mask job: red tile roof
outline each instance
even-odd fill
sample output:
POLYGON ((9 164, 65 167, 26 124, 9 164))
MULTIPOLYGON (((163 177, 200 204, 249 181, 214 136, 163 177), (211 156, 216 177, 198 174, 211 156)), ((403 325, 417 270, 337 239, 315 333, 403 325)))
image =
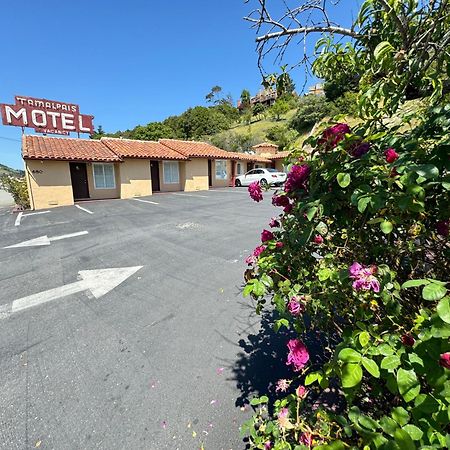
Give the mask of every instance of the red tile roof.
POLYGON ((274 154, 262 154, 265 156, 273 160, 276 159, 284 159, 290 156, 291 152, 289 151, 280 151, 274 154))
POLYGON ((84 161, 100 161, 109 162, 120 161, 120 158, 103 143, 99 140, 68 138, 59 138, 43 136, 29 135, 24 135, 22 141, 22 155, 24 159, 51 160, 84 161))
POLYGON ((168 160, 187 160, 188 158, 179 152, 175 151, 159 142, 138 140, 125 139, 102 137, 101 142, 105 143, 111 150, 121 157, 153 159, 168 160))
POLYGON ((236 159, 247 161, 258 162, 265 163, 269 163, 272 161, 271 160, 265 157, 259 155, 246 153, 241 153, 237 152, 233 154, 236 155, 236 159))
POLYGON ((262 147, 267 147, 278 148, 278 145, 271 143, 270 143, 264 142, 266 143, 261 143, 253 146, 251 147, 256 149, 262 147))
POLYGON ((233 152, 228 152, 224 150, 218 148, 210 144, 203 142, 192 141, 188 141, 169 139, 160 139, 159 142, 165 146, 170 148, 188 157, 200 157, 216 159, 235 159, 233 152))

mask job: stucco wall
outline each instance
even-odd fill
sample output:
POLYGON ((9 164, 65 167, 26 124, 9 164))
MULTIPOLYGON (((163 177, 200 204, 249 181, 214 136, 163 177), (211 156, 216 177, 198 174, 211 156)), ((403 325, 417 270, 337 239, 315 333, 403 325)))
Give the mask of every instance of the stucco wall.
POLYGON ((282 159, 280 160, 275 160, 275 169, 281 172, 284 172, 283 163, 284 160, 282 159))
POLYGON ((120 165, 120 197, 122 199, 135 197, 151 195, 152 193, 151 187, 150 166, 149 160, 145 159, 132 159, 126 158, 120 165))
POLYGON ((89 197, 92 199, 103 199, 120 198, 120 163, 107 163, 110 164, 114 164, 115 180, 115 189, 96 189, 95 187, 93 175, 93 163, 87 163, 87 173, 88 179, 89 197))
POLYGON ((45 209, 58 206, 74 204, 73 194, 71 182, 69 163, 64 161, 38 161, 28 160, 25 162, 31 207, 33 209, 45 209))
POLYGON ((196 158, 191 160, 184 163, 180 164, 184 168, 183 175, 183 183, 184 191, 190 191, 207 190, 209 189, 208 174, 208 159, 196 158))
POLYGON ((160 185, 160 191, 163 192, 181 191, 182 189, 183 172, 182 163, 178 162, 179 166, 179 182, 177 183, 164 183, 164 172, 163 161, 159 162, 160 185))

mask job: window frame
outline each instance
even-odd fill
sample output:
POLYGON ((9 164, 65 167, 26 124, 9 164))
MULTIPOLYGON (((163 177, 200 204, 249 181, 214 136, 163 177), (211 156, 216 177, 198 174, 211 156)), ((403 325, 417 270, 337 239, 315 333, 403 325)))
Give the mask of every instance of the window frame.
POLYGON ((166 184, 179 184, 180 182, 180 174, 179 161, 162 161, 163 169, 163 183, 166 184), (177 181, 166 181, 166 171, 166 165, 169 164, 176 164, 177 170, 177 181))
POLYGON ((116 182, 115 167, 114 163, 93 163, 92 166, 92 173, 94 184, 94 188, 97 190, 107 190, 116 189, 116 182), (105 175, 104 166, 107 166, 112 167, 113 183, 113 187, 106 187, 106 177, 105 175), (96 176, 95 171, 95 167, 102 167, 103 179, 105 183, 105 187, 98 187, 97 184, 96 176))
POLYGON ((216 159, 215 162, 215 179, 218 180, 226 180, 228 179, 227 160, 225 159, 216 159), (224 164, 224 170, 225 176, 223 177, 219 177, 217 176, 218 170, 218 163, 224 164))

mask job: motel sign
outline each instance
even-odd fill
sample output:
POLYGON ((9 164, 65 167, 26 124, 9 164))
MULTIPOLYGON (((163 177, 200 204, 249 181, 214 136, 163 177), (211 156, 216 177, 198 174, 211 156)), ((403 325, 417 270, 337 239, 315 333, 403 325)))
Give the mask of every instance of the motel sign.
POLYGON ((93 120, 94 116, 80 114, 78 105, 57 101, 27 97, 15 96, 15 105, 4 104, 0 104, 0 111, 3 124, 8 125, 33 128, 36 132, 52 134, 67 135, 71 132, 92 134, 94 131, 93 120))

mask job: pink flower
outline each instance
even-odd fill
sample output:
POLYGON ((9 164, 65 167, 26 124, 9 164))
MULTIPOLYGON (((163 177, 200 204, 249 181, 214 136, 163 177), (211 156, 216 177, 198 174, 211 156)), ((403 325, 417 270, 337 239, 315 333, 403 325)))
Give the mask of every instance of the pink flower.
POLYGON ((392 148, 388 148, 384 153, 386 160, 387 163, 392 163, 398 159, 399 158, 399 154, 392 148))
POLYGON ((276 242, 275 246, 279 249, 284 247, 284 243, 282 242, 276 242))
POLYGON ((271 231, 264 229, 261 234, 261 240, 262 242, 266 242, 273 239, 274 237, 273 233, 271 231))
POLYGON ((270 450, 272 448, 272 444, 271 441, 266 441, 264 444, 264 450, 270 450))
POLYGON ((305 184, 307 181, 311 171, 310 167, 306 164, 301 165, 293 165, 289 173, 288 172, 287 178, 284 189, 286 193, 288 193, 300 189, 305 189, 305 184))
POLYGON ((320 245, 324 242, 324 240, 322 236, 320 235, 315 235, 314 239, 314 243, 320 245))
POLYGON ((349 268, 349 272, 350 278, 354 279, 352 286, 356 291, 363 290, 372 290, 377 293, 380 291, 380 283, 374 275, 377 271, 377 266, 372 266, 368 267, 360 264, 355 261, 349 268))
POLYGON ((446 219, 448 220, 440 220, 440 221, 436 223, 436 229, 438 234, 444 237, 445 237, 449 235, 450 227, 450 219, 446 219))
POLYGON ((308 351, 306 347, 302 341, 298 339, 290 339, 287 345, 289 352, 286 365, 292 365, 294 371, 300 371, 306 364, 309 360, 309 355, 308 351))
POLYGON ((250 196, 254 201, 259 202, 263 200, 262 191, 260 184, 257 180, 249 185, 248 190, 250 196))
POLYGON ((408 346, 411 347, 415 344, 415 340, 413 336, 409 333, 405 333, 401 338, 401 340, 404 346, 408 346))
POLYGON ((280 223, 276 218, 272 218, 270 222, 269 221, 269 226, 272 228, 280 227, 280 223))
POLYGON ((287 308, 288 306, 288 310, 293 316, 297 316, 299 315, 305 311, 305 307, 303 303, 301 303, 294 295, 288 303, 287 308))
POLYGON ((299 439, 299 443, 300 443, 306 446, 311 447, 312 443, 312 434, 308 432, 304 432, 300 435, 299 439))
POLYGON ((292 381, 285 379, 281 379, 277 381, 277 382, 275 390, 277 392, 286 392, 286 391, 289 387, 292 381))
POLYGON ((290 425, 289 416, 289 412, 288 408, 283 408, 279 411, 278 416, 278 422, 281 428, 286 428, 290 425))
POLYGON ((323 131, 322 136, 318 141, 318 144, 324 146, 326 150, 330 150, 337 146, 337 144, 345 138, 345 134, 347 134, 351 132, 350 128, 347 124, 343 123, 339 123, 331 127, 330 127, 323 131))
POLYGON ((272 198, 272 203, 274 206, 278 206, 285 207, 290 204, 290 201, 288 197, 284 195, 274 195, 272 198))
POLYGON ((253 252, 253 256, 257 258, 258 257, 262 254, 267 247, 265 245, 261 245, 257 247, 256 247, 253 252))
POLYGON ((300 398, 302 399, 305 398, 308 392, 308 390, 303 386, 299 386, 296 390, 296 395, 300 398))
POLYGON ((447 352, 440 355, 439 365, 447 369, 450 369, 450 352, 447 352))

